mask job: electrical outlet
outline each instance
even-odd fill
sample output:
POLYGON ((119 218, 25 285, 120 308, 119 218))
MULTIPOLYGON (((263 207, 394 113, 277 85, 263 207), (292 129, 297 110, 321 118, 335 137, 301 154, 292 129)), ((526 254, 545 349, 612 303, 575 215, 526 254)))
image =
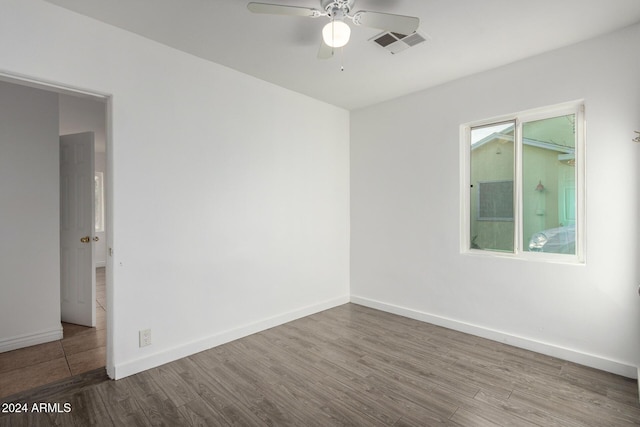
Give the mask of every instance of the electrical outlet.
POLYGON ((139 347, 143 347, 151 345, 151 329, 146 329, 144 330, 140 330, 139 333, 139 347))

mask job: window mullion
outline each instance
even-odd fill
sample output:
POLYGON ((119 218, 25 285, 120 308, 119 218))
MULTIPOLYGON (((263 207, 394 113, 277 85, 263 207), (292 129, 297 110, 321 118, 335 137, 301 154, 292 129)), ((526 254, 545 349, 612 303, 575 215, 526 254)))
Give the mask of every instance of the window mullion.
POLYGON ((514 140, 514 220, 515 224, 514 229, 514 253, 519 255, 523 250, 523 223, 522 214, 523 210, 522 183, 523 179, 522 174, 522 151, 523 146, 522 139, 522 121, 516 117, 515 121, 514 140))

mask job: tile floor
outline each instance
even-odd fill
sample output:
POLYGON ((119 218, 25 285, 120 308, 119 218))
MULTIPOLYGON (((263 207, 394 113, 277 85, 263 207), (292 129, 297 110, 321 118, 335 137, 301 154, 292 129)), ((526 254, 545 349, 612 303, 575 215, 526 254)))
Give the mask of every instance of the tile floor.
POLYGON ((64 339, 56 341, 16 350, 0 354, 0 398, 8 396, 62 379, 93 370, 105 366, 106 354, 106 315, 105 268, 97 268, 96 273, 96 329, 62 322, 64 339))

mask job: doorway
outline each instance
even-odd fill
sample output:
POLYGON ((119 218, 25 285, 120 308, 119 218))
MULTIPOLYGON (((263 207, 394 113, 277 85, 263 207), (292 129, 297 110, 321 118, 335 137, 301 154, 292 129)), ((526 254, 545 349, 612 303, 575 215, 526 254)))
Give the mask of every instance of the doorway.
MULTIPOLYGON (((14 90, 29 90, 29 95, 35 90, 46 92, 58 98, 59 134, 63 134, 90 131, 96 134, 96 153, 94 161, 96 171, 100 172, 100 182, 102 189, 100 224, 96 223, 95 237, 99 237, 99 242, 95 242, 95 252, 97 257, 96 274, 97 282, 95 296, 96 317, 95 328, 88 328, 70 324, 62 324, 63 340, 50 340, 51 333, 47 336, 34 338, 34 346, 26 346, 30 341, 11 343, 16 350, 0 349, 0 388, 6 396, 12 394, 60 379, 64 367, 71 376, 94 367, 96 355, 101 360, 101 367, 109 367, 111 345, 107 342, 108 331, 107 320, 112 312, 107 303, 108 288, 112 285, 110 276, 110 266, 107 259, 107 242, 111 240, 109 225, 111 220, 108 208, 110 204, 110 166, 107 157, 109 143, 107 127, 110 111, 110 98, 104 95, 94 94, 7 75, 0 75, 0 83, 15 86, 14 90), (22 385, 22 389, 7 387, 12 377, 16 377, 22 385)), ((20 167, 33 170, 35 165, 24 162, 20 167)), ((22 315, 28 317, 34 313, 24 309, 22 315)), ((8 334, 4 334, 0 337, 0 345, 8 334)), ((29 208, 25 206, 24 214, 29 215, 29 208)), ((14 315, 14 320, 21 321, 14 315)), ((16 188, 16 192, 20 192, 20 188, 16 188)))

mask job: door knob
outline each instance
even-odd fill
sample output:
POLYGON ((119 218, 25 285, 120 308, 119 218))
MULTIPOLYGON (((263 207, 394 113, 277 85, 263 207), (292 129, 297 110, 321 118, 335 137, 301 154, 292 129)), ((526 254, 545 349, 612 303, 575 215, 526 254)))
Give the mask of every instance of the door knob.
POLYGON ((100 237, 97 236, 93 237, 93 241, 96 242, 100 241, 99 240, 99 238, 100 237))
POLYGON ((79 240, 83 243, 89 243, 90 241, 90 237, 88 236, 84 236, 86 237, 83 237, 79 240))

